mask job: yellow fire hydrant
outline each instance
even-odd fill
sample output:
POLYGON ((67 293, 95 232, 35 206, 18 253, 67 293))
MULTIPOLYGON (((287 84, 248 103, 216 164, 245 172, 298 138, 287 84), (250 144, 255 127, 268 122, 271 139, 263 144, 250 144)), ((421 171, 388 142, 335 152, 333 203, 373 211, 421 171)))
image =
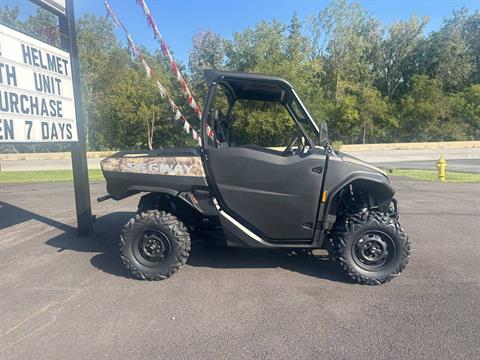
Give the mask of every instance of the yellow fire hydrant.
POLYGON ((445 159, 444 159, 442 155, 439 160, 436 163, 436 165, 438 169, 438 179, 441 181, 445 181, 446 177, 446 170, 447 164, 445 159))

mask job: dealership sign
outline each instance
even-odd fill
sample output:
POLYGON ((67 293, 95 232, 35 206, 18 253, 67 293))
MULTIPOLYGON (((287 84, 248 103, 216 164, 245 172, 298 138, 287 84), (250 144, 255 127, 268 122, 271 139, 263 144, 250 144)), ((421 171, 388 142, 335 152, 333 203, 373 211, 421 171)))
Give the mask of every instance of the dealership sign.
POLYGON ((28 36, 3 25, 0 25, 0 143, 27 142, 68 142, 77 141, 77 132, 70 54, 60 49, 28 36))

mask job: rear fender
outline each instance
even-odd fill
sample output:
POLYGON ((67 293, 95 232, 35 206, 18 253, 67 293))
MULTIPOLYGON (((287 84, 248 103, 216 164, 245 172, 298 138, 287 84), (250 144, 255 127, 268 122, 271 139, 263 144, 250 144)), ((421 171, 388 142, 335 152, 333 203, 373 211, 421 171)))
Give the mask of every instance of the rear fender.
POLYGON ((174 215, 187 225, 207 227, 217 225, 218 221, 214 219, 218 217, 216 209, 210 203, 209 192, 204 190, 194 190, 187 192, 181 192, 174 195, 164 192, 153 192, 143 195, 139 201, 138 212, 144 212, 150 210, 162 210, 170 213, 174 215))

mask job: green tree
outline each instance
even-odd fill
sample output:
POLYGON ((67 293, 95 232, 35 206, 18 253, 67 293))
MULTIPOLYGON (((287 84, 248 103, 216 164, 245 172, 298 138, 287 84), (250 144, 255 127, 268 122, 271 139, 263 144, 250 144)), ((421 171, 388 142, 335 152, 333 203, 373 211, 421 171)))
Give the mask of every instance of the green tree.
POLYGON ((358 3, 349 3, 345 0, 335 0, 317 15, 310 17, 310 25, 314 56, 325 58, 326 82, 332 97, 336 102, 340 101, 343 91, 349 88, 352 84, 369 83, 371 78, 371 63, 372 53, 375 48, 374 40, 378 38, 379 22, 367 14, 358 3))
POLYGON ((111 20, 105 17, 95 16, 91 14, 85 14, 77 20, 77 39, 80 63, 84 111, 84 119, 86 138, 89 149, 98 149, 99 144, 97 139, 100 135, 98 129, 102 120, 101 118, 96 117, 98 107, 102 105, 99 100, 103 98, 103 94, 108 93, 122 75, 121 74, 125 69, 129 61, 128 55, 125 49, 122 49, 120 44, 114 33, 114 26, 111 20))
POLYGON ((471 39, 466 30, 466 26, 469 19, 468 11, 464 8, 454 12, 452 17, 445 20, 443 25, 440 30, 429 35, 427 42, 425 53, 425 63, 427 74, 440 80, 445 91, 449 92, 456 91, 460 91, 471 82, 475 66, 474 62, 475 54, 469 50, 471 39))
POLYGON ((225 58, 225 40, 211 31, 199 31, 194 36, 192 42, 192 47, 189 52, 189 69, 191 74, 191 78, 195 92, 195 97, 202 100, 206 92, 206 88, 204 78, 204 70, 209 69, 223 69, 225 58))
POLYGON ((416 60, 422 51, 423 37, 423 32, 428 20, 427 18, 420 19, 413 14, 407 21, 400 21, 393 24, 388 28, 388 34, 381 43, 379 56, 374 64, 379 88, 386 97, 390 100, 396 93, 400 86, 408 87, 410 77, 415 71, 416 60))
POLYGON ((470 83, 479 84, 480 82, 480 21, 480 11, 477 10, 467 18, 464 24, 463 28, 464 28, 463 32, 467 45, 467 51, 470 53, 473 60, 474 68, 471 79, 470 83))
MULTIPOLYGON (((264 73, 282 77, 292 82, 295 87, 309 104, 318 94, 318 89, 314 91, 309 82, 314 80, 309 75, 310 62, 308 55, 310 45, 309 41, 302 33, 302 26, 297 16, 293 15, 288 26, 284 25, 278 21, 258 23, 254 28, 248 28, 242 32, 234 34, 234 39, 227 42, 226 55, 227 59, 226 67, 231 70, 264 73)), ((262 112, 257 111, 258 109, 246 105, 238 111, 244 115, 237 117, 243 119, 242 130, 237 128, 237 132, 242 132, 242 138, 247 138, 249 133, 253 139, 259 138, 258 130, 264 131, 264 137, 261 142, 274 143, 270 137, 275 133, 281 143, 291 132, 291 119, 289 113, 279 111, 274 116, 272 109, 262 112), (257 119, 266 119, 261 125, 257 119), (243 118, 249 114, 248 120, 243 118), (266 114, 271 115, 269 119, 266 114)))
POLYGON ((452 114, 453 122, 464 127, 467 138, 473 140, 480 139, 480 84, 469 86, 465 91, 452 95, 452 114))
POLYGON ((183 133, 183 129, 174 121, 172 113, 160 97, 155 83, 146 78, 142 68, 135 66, 123 70, 122 75, 108 93, 102 96, 101 105, 97 109, 97 118, 102 119, 98 124, 97 130, 102 137, 102 141, 107 148, 116 148, 120 147, 129 149, 156 148, 163 146, 169 147, 183 145, 192 144, 190 138, 183 133))
POLYGON ((399 110, 401 119, 400 124, 400 139, 408 142, 413 141, 431 141, 454 140, 462 138, 462 131, 461 126, 456 126, 449 117, 450 106, 448 97, 444 95, 439 79, 431 79, 425 75, 416 75, 412 77, 412 85, 411 90, 400 100, 399 110))

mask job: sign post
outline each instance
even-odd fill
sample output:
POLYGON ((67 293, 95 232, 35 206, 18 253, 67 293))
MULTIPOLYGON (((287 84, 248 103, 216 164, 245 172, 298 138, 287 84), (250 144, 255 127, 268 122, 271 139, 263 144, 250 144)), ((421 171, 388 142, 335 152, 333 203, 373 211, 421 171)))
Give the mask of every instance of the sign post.
POLYGON ((86 236, 92 233, 93 217, 91 211, 90 195, 83 123, 83 116, 79 72, 79 68, 73 5, 73 0, 31 0, 36 4, 58 16, 59 22, 61 49, 0 24, 0 143, 23 143, 66 142, 71 143, 71 152, 78 230, 79 236, 86 236))
MULTIPOLYGON (((73 175, 78 229, 79 236, 87 236, 91 234, 93 230, 94 217, 92 216, 88 175, 88 168, 86 152, 83 117, 83 110, 80 86, 80 75, 78 58, 77 39, 76 35, 75 22, 73 0, 66 0, 66 24, 68 28, 71 62, 74 96, 76 100, 75 107, 78 141, 71 144, 71 154, 73 175)), ((60 26, 64 25, 62 20, 60 26)), ((60 29, 61 34, 63 29, 60 29)))

